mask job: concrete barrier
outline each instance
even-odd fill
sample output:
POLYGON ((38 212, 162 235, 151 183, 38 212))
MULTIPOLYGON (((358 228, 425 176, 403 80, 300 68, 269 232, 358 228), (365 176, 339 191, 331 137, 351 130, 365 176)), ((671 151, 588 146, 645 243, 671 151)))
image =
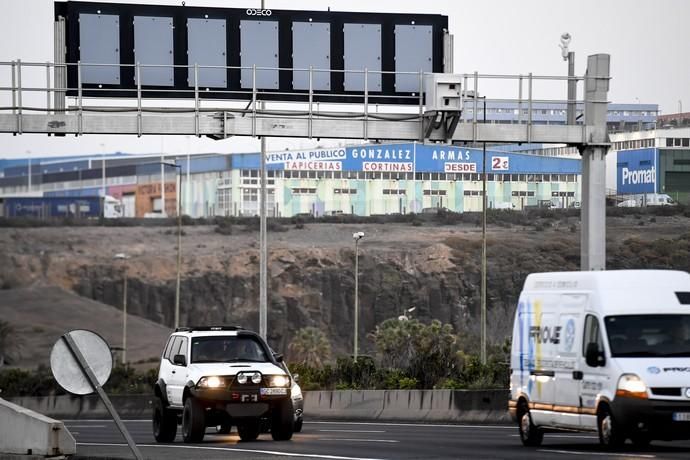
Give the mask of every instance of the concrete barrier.
POLYGON ((72 455, 76 453, 76 441, 61 422, 50 418, 0 398, 0 453, 7 454, 51 456, 72 455))
MULTIPOLYGON (((23 397, 11 398, 14 403, 46 415, 60 419, 89 419, 110 419, 111 417, 105 406, 97 395, 80 396, 70 395, 63 395, 59 396, 39 397, 23 397)), ((109 397, 119 415, 123 418, 139 419, 150 418, 153 395, 114 395, 109 397)))
POLYGON ((366 390, 364 391, 314 391, 304 392, 305 402, 304 407, 305 417, 313 419, 364 420, 374 420, 471 423, 510 423, 510 418, 507 410, 509 394, 507 390, 366 390))
MULTIPOLYGON (((479 423, 510 423, 508 408, 509 390, 342 390, 340 391, 304 391, 304 411, 306 419, 357 420, 382 420, 416 422, 479 423)), ((15 403, 55 418, 70 419, 86 418, 109 419, 109 414, 96 395, 81 396, 25 397, 12 399, 15 403)), ((154 395, 141 395, 119 396, 115 395, 110 397, 116 409, 122 418, 148 419, 151 415, 151 402, 154 395)))

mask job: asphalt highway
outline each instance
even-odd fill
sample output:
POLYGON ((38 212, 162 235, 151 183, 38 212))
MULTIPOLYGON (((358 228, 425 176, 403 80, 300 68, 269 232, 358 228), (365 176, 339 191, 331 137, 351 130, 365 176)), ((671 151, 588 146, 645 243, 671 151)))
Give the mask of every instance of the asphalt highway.
MULTIPOLYGON (((152 459, 247 459, 257 460, 287 458, 306 458, 340 460, 371 459, 532 459, 546 458, 679 459, 690 459, 690 442, 655 442, 646 450, 640 450, 627 443, 623 450, 612 453, 601 451, 595 433, 547 434, 540 448, 526 448, 521 445, 515 426, 495 426, 392 423, 326 422, 305 422, 303 431, 294 435, 292 441, 277 442, 272 440, 270 434, 262 434, 256 442, 241 442, 235 432, 228 435, 215 435, 210 428, 201 444, 183 444, 179 431, 175 444, 157 444, 153 439, 150 421, 132 420, 125 423, 145 458, 152 459)), ((81 458, 134 458, 124 439, 112 421, 94 420, 75 420, 64 422, 77 441, 77 455, 81 458)))

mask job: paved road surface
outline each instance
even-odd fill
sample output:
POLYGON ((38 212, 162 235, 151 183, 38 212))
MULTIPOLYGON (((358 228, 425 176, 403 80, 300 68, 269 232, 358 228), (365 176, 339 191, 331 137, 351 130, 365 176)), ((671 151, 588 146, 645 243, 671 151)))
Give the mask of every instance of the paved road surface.
MULTIPOLYGON (((256 442, 241 442, 235 432, 228 435, 214 435, 209 431, 201 444, 182 444, 179 432, 175 443, 167 445, 154 443, 150 421, 126 421, 127 426, 146 459, 249 459, 256 460, 288 458, 319 458, 335 460, 374 459, 529 459, 548 458, 677 459, 690 459, 690 442, 655 442, 648 449, 640 451, 628 444, 625 449, 615 453, 603 452, 598 445, 597 435, 587 433, 547 434, 541 448, 526 448, 521 445, 515 426, 441 425, 391 423, 305 422, 303 431, 293 437, 293 441, 273 442, 269 434, 262 434, 256 442)), ((77 440, 77 452, 79 456, 93 458, 102 457, 133 458, 120 433, 112 421, 90 420, 77 420, 64 422, 77 440)))

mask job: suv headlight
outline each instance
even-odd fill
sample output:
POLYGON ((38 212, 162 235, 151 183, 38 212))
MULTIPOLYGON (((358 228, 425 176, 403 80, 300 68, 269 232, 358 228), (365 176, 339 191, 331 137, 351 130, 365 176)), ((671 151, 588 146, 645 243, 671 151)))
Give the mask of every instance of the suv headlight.
POLYGON ((640 377, 635 374, 623 374, 619 379, 616 392, 616 396, 643 399, 648 399, 647 387, 640 377))
POLYGON ((273 375, 275 376, 271 376, 267 379, 270 387, 288 387, 290 384, 290 380, 288 376, 286 375, 273 375))
POLYGON ((210 376, 206 377, 202 377, 199 381, 197 385, 198 387, 203 388, 212 389, 217 388, 221 388, 226 386, 225 378, 217 376, 210 376))

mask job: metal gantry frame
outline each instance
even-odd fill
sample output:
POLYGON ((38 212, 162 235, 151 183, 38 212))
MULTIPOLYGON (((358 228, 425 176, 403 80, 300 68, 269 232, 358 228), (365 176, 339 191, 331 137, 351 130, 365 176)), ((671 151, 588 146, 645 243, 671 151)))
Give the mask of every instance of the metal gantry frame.
MULTIPOLYGON (((85 89, 81 79, 83 66, 113 65, 63 62, 59 48, 64 45, 64 21, 55 22, 56 45, 55 63, 0 62, 0 133, 42 133, 52 135, 118 134, 141 135, 194 135, 222 139, 232 136, 249 136, 260 139, 265 153, 265 137, 320 138, 384 141, 392 140, 464 144, 495 143, 555 143, 578 147, 582 156, 582 194, 581 270, 605 270, 605 156, 609 146, 606 121, 608 102, 610 55, 589 55, 585 77, 520 75, 462 74, 461 110, 472 106, 472 118, 459 117, 450 131, 447 126, 432 126, 437 113, 425 111, 424 88, 425 72, 350 71, 327 69, 289 69, 251 66, 252 87, 244 91, 216 91, 206 88, 202 92, 198 82, 199 69, 208 68, 243 69, 239 67, 202 66, 194 64, 195 85, 186 92, 190 97, 187 108, 160 98, 160 106, 147 106, 151 95, 172 90, 142 87, 141 69, 148 67, 189 67, 133 64, 137 83, 135 97, 118 99, 119 105, 103 105, 103 100, 91 95, 98 94, 98 88, 87 88, 89 97, 84 96, 85 89), (513 99, 493 99, 483 96, 485 102, 517 103, 518 123, 496 124, 479 120, 478 97, 481 80, 501 80, 518 82, 518 96, 513 99), (386 97, 370 92, 366 83, 371 73, 399 73, 416 75, 419 79, 419 92, 400 97, 410 99, 405 111, 398 104, 393 109, 381 113, 386 97), (359 103, 346 105, 326 102, 330 94, 313 91, 314 72, 350 72, 364 75, 364 92, 359 95, 359 103), (578 80, 584 83, 584 118, 583 124, 546 125, 533 123, 533 111, 536 103, 562 103, 572 107, 575 99, 573 88, 578 80), (300 101, 295 102, 295 94, 261 90, 256 83, 256 70, 308 71, 309 88, 300 101), (568 83, 568 100, 540 100, 533 97, 535 83, 561 81, 568 83), (23 86, 27 69, 45 68, 46 87, 23 86), (267 100, 290 103, 295 109, 267 110, 262 104, 267 100), (25 105, 25 96, 45 93, 45 105, 25 105), (76 67, 77 88, 67 88, 67 72, 70 67, 76 67), (215 93, 213 98, 203 98, 207 93, 215 93), (358 105, 363 106, 361 111, 351 111, 358 105), (3 104, 5 98, 11 101, 9 106, 3 104), (328 105, 328 110, 322 110, 320 104, 328 105), (3 82, 9 70, 9 82, 3 82), (528 97, 523 97, 525 83, 528 97), (71 98, 73 105, 65 104, 71 98)), ((262 215, 260 289, 260 328, 262 336, 266 335, 267 286, 265 214, 266 202, 265 155, 262 155, 262 193, 260 211, 262 215)), ((444 69, 452 71, 452 60, 448 60, 444 69)), ((130 94, 133 90, 125 89, 122 94, 130 94)))

